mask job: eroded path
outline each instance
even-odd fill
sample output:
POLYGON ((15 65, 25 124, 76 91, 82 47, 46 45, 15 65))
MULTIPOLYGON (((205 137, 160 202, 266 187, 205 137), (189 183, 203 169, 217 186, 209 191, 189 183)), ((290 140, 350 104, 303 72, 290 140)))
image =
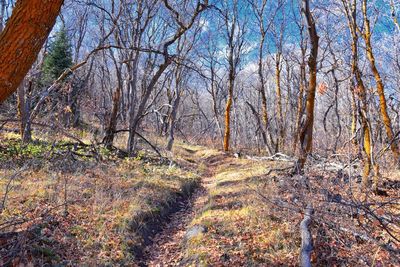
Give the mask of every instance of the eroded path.
POLYGON ((164 223, 162 232, 158 233, 152 240, 152 244, 144 249, 144 258, 140 265, 143 266, 180 266, 185 257, 184 252, 184 245, 186 239, 186 235, 191 228, 191 222, 203 212, 209 200, 209 193, 215 171, 217 166, 229 157, 217 151, 204 151, 199 148, 181 148, 180 154, 185 156, 182 160, 190 164, 201 172, 201 185, 187 202, 182 203, 179 211, 170 216, 169 222, 164 223))
POLYGON ((203 186, 194 194, 188 203, 184 203, 185 206, 178 212, 172 215, 170 222, 165 224, 163 231, 155 236, 153 239, 153 244, 145 249, 145 259, 144 266, 178 266, 184 257, 182 249, 182 242, 185 238, 185 235, 189 227, 192 220, 205 204, 207 200, 207 191, 203 186))

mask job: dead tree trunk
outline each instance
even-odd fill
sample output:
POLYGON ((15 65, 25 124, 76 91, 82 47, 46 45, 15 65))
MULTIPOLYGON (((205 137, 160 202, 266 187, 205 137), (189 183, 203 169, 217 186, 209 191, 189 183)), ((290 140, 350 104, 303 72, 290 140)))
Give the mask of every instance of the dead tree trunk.
POLYGON ((18 87, 36 59, 38 54, 54 25, 64 0, 45 1, 41 0, 32 0, 26 1, 22 0, 18 0, 11 16, 4 29, 0 34, 0 102, 2 102, 10 95, 17 90, 18 87))

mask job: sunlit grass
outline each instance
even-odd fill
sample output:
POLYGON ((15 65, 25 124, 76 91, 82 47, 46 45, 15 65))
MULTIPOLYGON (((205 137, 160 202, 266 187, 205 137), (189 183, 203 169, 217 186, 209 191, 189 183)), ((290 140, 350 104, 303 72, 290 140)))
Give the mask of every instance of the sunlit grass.
MULTIPOLYGON (((148 162, 144 160, 148 155, 141 153, 137 157, 97 163, 80 157, 77 162, 64 159, 56 164, 63 166, 73 164, 81 167, 72 168, 67 172, 58 169, 53 165, 57 162, 49 162, 44 159, 34 168, 30 165, 10 182, 10 177, 19 170, 21 166, 15 165, 15 169, 7 168, 0 168, 0 197, 4 196, 7 185, 10 183, 4 209, 0 217, 0 223, 21 217, 29 221, 19 226, 20 230, 29 229, 34 221, 40 218, 41 213, 50 208, 52 213, 62 216, 67 210, 68 232, 63 234, 70 237, 61 242, 72 242, 82 249, 75 252, 80 261, 92 264, 123 262, 127 263, 134 260, 129 253, 130 247, 142 241, 139 236, 132 235, 129 229, 131 222, 135 220, 140 223, 142 214, 159 214, 162 208, 176 199, 177 194, 186 194, 190 187, 199 183, 199 177, 197 169, 185 170, 176 165, 171 165, 155 161, 148 162)), ((49 143, 45 140, 26 146, 20 146, 21 142, 16 135, 10 135, 6 138, 2 137, 2 145, 7 147, 12 146, 17 147, 18 157, 23 156, 26 162, 48 152, 49 143)), ((11 159, 16 155, 5 152, 3 159, 11 159)))
POLYGON ((202 225, 207 228, 206 232, 194 237, 187 245, 186 249, 187 257, 200 266, 206 266, 224 263, 247 266, 265 264, 280 264, 294 256, 298 249, 298 243, 294 242, 287 224, 271 220, 265 213, 264 207, 260 202, 254 190, 259 184, 260 180, 269 179, 263 176, 272 168, 277 168, 276 163, 256 162, 243 159, 232 160, 228 158, 219 164, 211 181, 208 202, 201 213, 197 215, 190 225, 202 225))

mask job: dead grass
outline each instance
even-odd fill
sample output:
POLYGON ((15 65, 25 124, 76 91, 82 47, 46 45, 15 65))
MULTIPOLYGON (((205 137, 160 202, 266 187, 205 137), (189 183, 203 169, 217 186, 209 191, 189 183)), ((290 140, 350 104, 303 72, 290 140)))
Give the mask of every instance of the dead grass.
POLYGON ((37 265, 47 264, 128 265, 135 263, 132 247, 141 247, 144 241, 141 233, 135 230, 143 227, 149 217, 159 218, 180 197, 188 193, 200 181, 196 170, 185 170, 176 165, 170 165, 155 159, 148 160, 144 154, 134 159, 114 160, 98 162, 80 158, 43 158, 38 166, 33 159, 25 158, 22 165, 26 168, 11 181, 9 179, 21 167, 15 164, 14 169, 0 167, 0 193, 1 201, 9 184, 5 207, 0 216, 1 233, 19 233, 11 238, 0 234, 1 265, 11 261, 25 263, 32 261, 37 265), (29 241, 22 243, 22 239, 29 241))

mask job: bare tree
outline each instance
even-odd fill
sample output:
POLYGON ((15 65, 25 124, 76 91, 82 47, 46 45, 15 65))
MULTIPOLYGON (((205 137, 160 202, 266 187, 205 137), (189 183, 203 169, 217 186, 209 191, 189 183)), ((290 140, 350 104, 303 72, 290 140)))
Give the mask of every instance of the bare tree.
POLYGON ((186 22, 182 19, 182 15, 166 0, 163 0, 164 4, 166 8, 171 14, 174 20, 178 27, 172 35, 172 36, 165 41, 163 43, 160 47, 162 48, 161 53, 163 61, 155 73, 152 77, 149 83, 146 87, 144 94, 140 103, 139 104, 137 111, 130 128, 130 134, 128 142, 128 150, 130 154, 134 153, 135 135, 136 131, 143 116, 147 102, 157 83, 161 76, 168 67, 174 60, 175 57, 170 55, 169 48, 187 32, 193 25, 200 14, 208 8, 208 2, 207 0, 203 2, 199 1, 198 0, 193 12, 186 22))
POLYGON ((240 19, 239 6, 238 1, 234 0, 230 5, 225 6, 221 13, 223 19, 225 35, 227 44, 227 51, 228 73, 228 93, 225 110, 225 120, 224 143, 224 151, 229 151, 230 140, 231 134, 231 110, 233 102, 233 97, 235 85, 235 82, 245 42, 245 27, 246 23, 240 19))

